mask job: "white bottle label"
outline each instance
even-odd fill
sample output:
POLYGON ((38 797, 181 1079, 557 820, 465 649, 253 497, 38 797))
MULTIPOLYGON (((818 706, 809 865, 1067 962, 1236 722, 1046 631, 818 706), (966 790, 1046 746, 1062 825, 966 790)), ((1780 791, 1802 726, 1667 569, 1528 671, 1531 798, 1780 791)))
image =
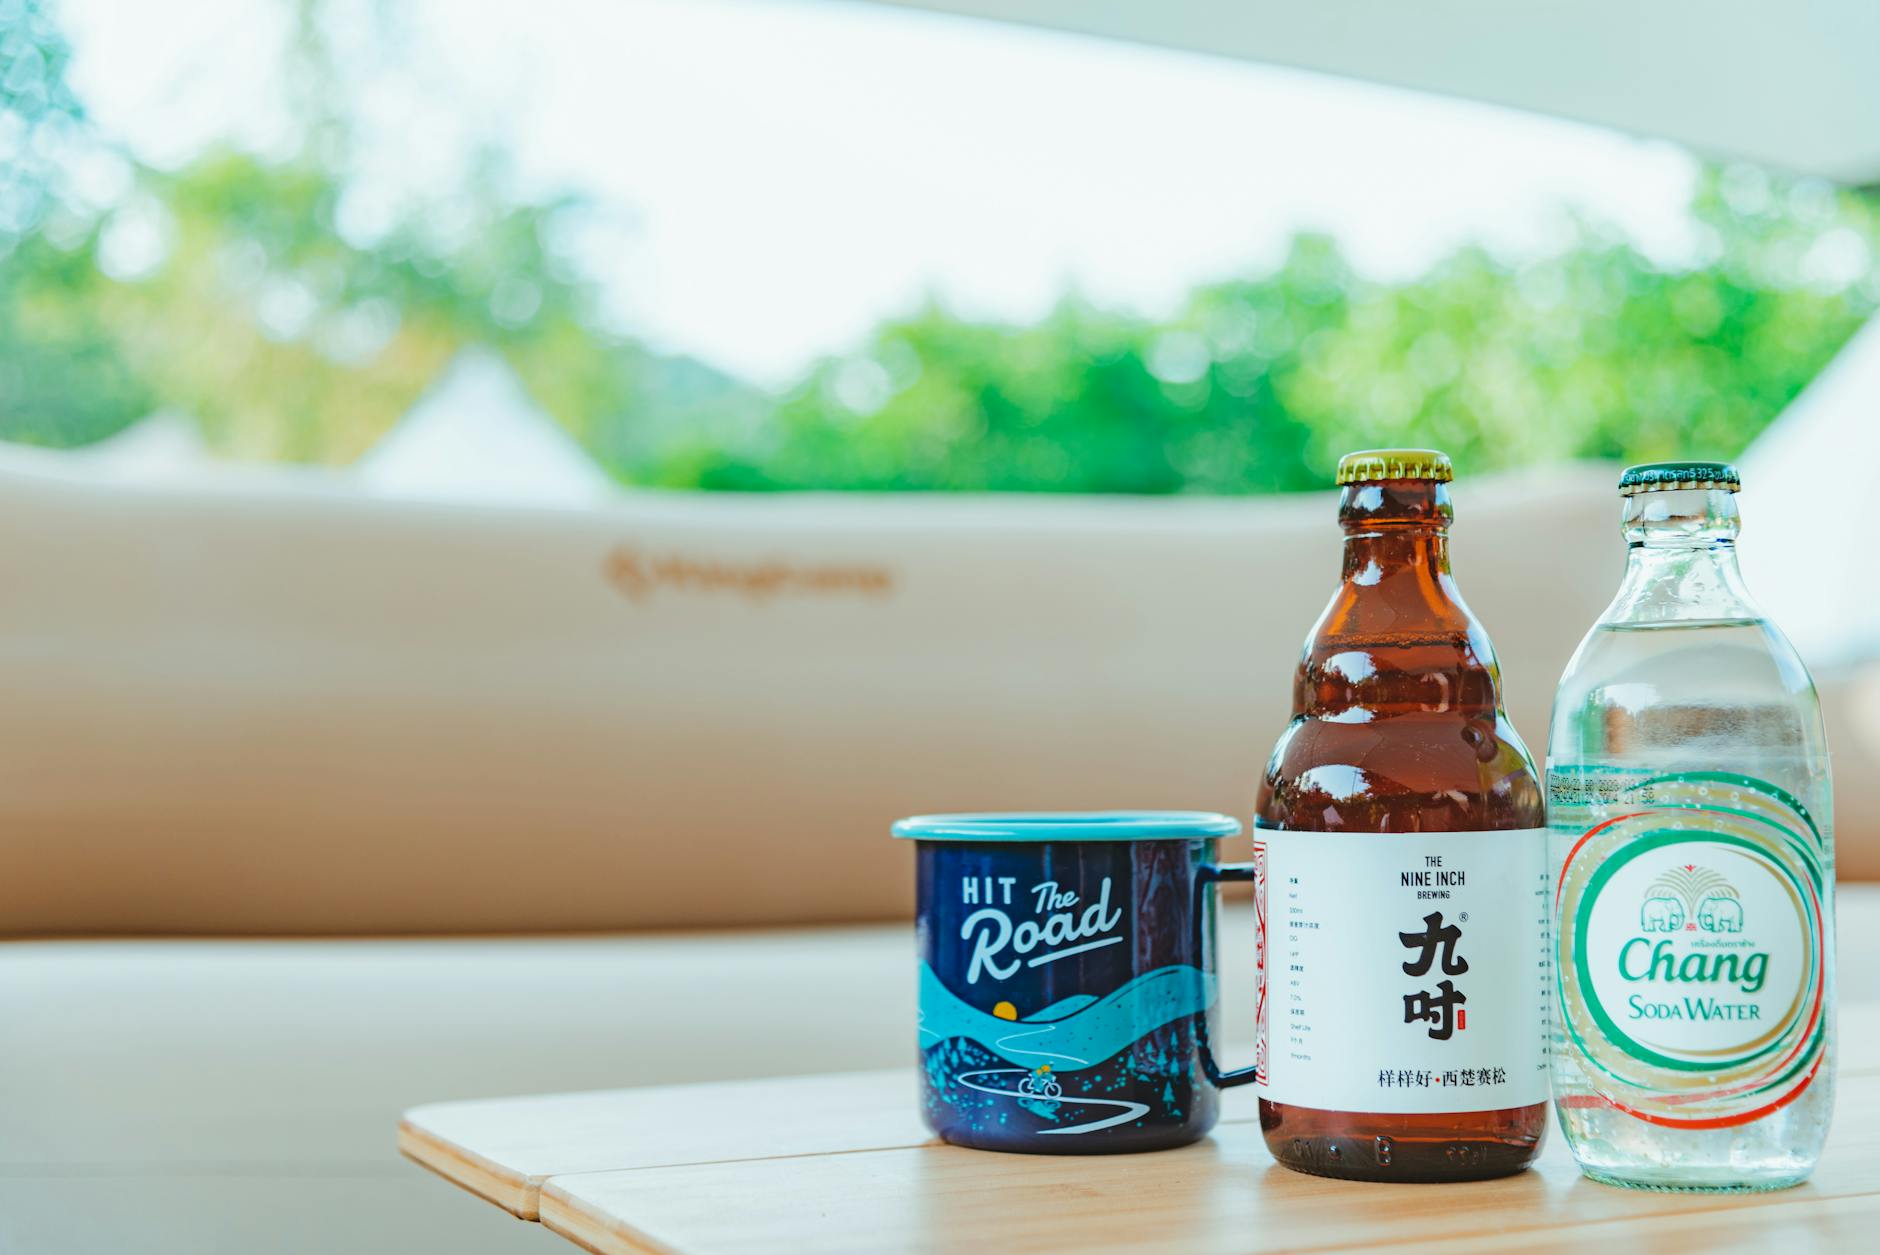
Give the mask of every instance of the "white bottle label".
POLYGON ((1721 772, 1654 773, 1601 766, 1575 766, 1549 773, 1550 813, 1558 835, 1558 969, 1563 1040, 1588 1084, 1613 1106, 1664 1128, 1714 1131, 1763 1119, 1804 1094, 1828 1061, 1832 879, 1825 839, 1804 804, 1774 783, 1721 772))
POLYGON ((1412 1114, 1498 1110, 1544 1102, 1548 1093, 1545 1037, 1550 1001, 1549 880, 1545 829, 1369 834, 1261 829, 1254 833, 1261 986, 1257 1088, 1271 1101, 1321 1110, 1412 1114))

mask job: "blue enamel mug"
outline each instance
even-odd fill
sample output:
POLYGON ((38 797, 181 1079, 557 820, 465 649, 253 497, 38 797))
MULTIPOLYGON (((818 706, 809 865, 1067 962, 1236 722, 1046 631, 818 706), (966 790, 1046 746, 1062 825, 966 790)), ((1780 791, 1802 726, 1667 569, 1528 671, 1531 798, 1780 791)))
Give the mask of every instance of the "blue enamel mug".
POLYGON ((1131 812, 931 815, 905 819, 892 826, 895 837, 916 841, 921 1090, 925 1121, 943 1140, 990 1150, 1073 1154, 1154 1150, 1183 1145, 1204 1136, 1218 1119, 1219 1089, 1253 1080, 1253 1068, 1225 1073, 1215 1065, 1208 1041, 1217 1014, 1213 883, 1252 877, 1251 866, 1216 863, 1217 840, 1240 833, 1239 821, 1213 812, 1131 812))

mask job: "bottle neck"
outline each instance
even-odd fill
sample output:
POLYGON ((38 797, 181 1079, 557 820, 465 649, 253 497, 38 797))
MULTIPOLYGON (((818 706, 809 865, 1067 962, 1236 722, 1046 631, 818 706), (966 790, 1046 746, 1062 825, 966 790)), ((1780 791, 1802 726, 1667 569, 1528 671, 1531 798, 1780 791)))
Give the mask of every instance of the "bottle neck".
POLYGON ((1741 622, 1761 619, 1741 576, 1736 547, 1739 524, 1734 494, 1724 490, 1700 488, 1638 494, 1625 499, 1622 525, 1628 544, 1627 569, 1618 593, 1600 621, 1607 624, 1647 624, 1671 622, 1741 622))
POLYGON ((1393 531, 1370 531, 1346 535, 1341 579, 1362 588, 1376 586, 1387 572, 1419 572, 1432 583, 1442 583, 1451 575, 1448 535, 1434 528, 1393 531))
POLYGON ((1453 516, 1447 484, 1415 480, 1389 480, 1348 486, 1341 495, 1339 517, 1345 536, 1342 583, 1313 631, 1295 685, 1295 712, 1338 721, 1367 721, 1392 715, 1447 713, 1492 721, 1499 703, 1498 677, 1491 646, 1461 599, 1451 575, 1447 529, 1453 516))
POLYGON ((1341 577, 1345 586, 1355 597, 1415 604, 1426 613, 1437 613, 1456 598, 1451 578, 1448 528, 1453 518, 1447 483, 1404 479, 1348 486, 1341 494, 1339 520, 1346 536, 1341 577))

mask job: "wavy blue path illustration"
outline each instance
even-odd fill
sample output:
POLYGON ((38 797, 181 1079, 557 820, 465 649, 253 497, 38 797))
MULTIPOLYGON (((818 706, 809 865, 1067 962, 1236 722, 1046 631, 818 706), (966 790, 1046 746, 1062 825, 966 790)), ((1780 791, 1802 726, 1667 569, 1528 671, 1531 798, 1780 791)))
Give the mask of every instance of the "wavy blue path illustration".
POLYGON ((924 1046, 952 1038, 966 1038, 1009 1062, 1030 1064, 1046 1059, 1059 1071, 1092 1066, 1123 1052, 1144 1035, 1183 1017, 1203 1012, 1214 1000, 1213 978, 1188 965, 1173 965, 1142 974, 1102 998, 1061 1014, 1067 998, 1035 1016, 1010 1021, 972 1007, 950 991, 929 966, 922 964, 920 973, 921 1039, 924 1046))
POLYGON ((1005 1075, 1027 1076, 1033 1075, 1027 1068, 981 1070, 962 1074, 953 1078, 960 1084, 982 1093, 1009 1097, 1036 1105, 1054 1108, 1060 1104, 1111 1107, 1123 1109, 1118 1114, 1082 1124, 1037 1130, 1040 1135, 1063 1135, 1087 1133, 1138 1119, 1151 1110, 1147 1103, 1066 1094, 1052 1099, 1042 1099, 1015 1089, 999 1088, 979 1083, 980 1078, 1005 1075))

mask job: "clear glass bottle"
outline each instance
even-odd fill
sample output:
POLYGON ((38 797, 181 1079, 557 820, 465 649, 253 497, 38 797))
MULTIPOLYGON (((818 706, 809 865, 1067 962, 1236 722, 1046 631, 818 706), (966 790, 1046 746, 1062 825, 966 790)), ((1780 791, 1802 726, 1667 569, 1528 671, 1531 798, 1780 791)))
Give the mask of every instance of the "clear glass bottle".
POLYGON ((1559 1122, 1584 1173, 1607 1183, 1659 1189, 1750 1190, 1790 1186, 1807 1178, 1819 1156, 1832 1110, 1834 1045, 1833 872, 1829 761, 1815 688, 1792 646, 1749 600, 1735 554, 1737 471, 1726 464, 1683 462, 1631 467, 1620 480, 1629 563, 1619 592, 1570 661, 1557 692, 1549 738, 1548 817, 1556 879, 1553 1080, 1559 1122))

